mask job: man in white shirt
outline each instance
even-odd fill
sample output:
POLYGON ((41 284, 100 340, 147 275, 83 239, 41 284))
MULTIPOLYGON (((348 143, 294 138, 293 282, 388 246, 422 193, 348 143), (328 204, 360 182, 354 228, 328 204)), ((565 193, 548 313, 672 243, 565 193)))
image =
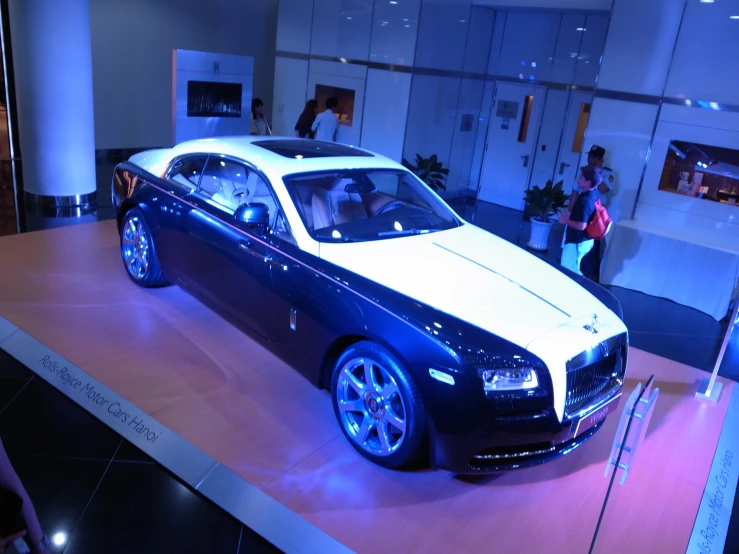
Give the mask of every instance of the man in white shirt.
POLYGON ((329 97, 326 101, 326 110, 317 115, 312 127, 312 131, 314 131, 316 140, 331 142, 335 141, 337 129, 339 124, 335 112, 338 105, 338 100, 333 97, 329 97))

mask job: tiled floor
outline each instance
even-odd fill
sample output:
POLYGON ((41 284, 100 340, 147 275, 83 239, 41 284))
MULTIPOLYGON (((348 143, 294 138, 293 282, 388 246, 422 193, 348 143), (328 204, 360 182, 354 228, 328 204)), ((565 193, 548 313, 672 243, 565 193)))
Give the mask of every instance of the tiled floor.
MULTIPOLYGON (((78 553, 98 552, 271 552, 273 548, 232 518, 188 488, 128 443, 0 352, 0 434, 50 533, 66 533, 68 542, 54 552, 78 553)), ((713 365, 728 322, 717 322, 708 316, 686 307, 631 291, 613 288, 613 292, 622 303, 633 346, 660 356, 709 371, 713 365)), ((528 237, 529 226, 517 211, 482 203, 474 207, 457 202, 455 207, 467 220, 523 247, 528 237)), ((110 179, 115 159, 98 165, 98 196, 100 204, 94 219, 110 219, 113 215, 110 200, 110 179)), ((732 337, 720 374, 739 381, 739 336, 732 337)), ((0 219, 6 232, 14 230, 14 213, 5 191, 0 206, 0 219)), ((725 553, 739 552, 739 522, 733 519, 725 553)), ((550 260, 558 260, 560 235, 555 231, 550 238, 550 250, 541 255, 550 260)), ((31 219, 30 228, 40 228, 56 222, 31 219)))
POLYGON ((193 553, 273 553, 278 551, 253 532, 187 487, 148 457, 0 350, 0 436, 15 468, 31 497, 46 533, 61 543, 51 551, 64 554, 193 553))

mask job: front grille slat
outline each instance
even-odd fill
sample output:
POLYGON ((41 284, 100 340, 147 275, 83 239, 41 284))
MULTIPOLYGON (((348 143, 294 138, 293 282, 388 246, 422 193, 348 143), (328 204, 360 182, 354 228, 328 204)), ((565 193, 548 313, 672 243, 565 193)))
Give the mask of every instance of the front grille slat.
POLYGON ((569 416, 578 412, 585 407, 596 403, 607 396, 612 390, 622 384, 624 369, 622 351, 618 349, 605 358, 584 367, 567 371, 567 393, 565 405, 565 415, 569 416))

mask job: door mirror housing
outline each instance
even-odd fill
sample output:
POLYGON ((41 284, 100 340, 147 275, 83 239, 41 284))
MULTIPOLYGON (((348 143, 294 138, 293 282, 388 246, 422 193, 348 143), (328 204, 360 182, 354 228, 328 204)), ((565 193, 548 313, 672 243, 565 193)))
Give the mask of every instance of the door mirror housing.
POLYGON ((239 206, 234 213, 234 218, 238 224, 257 229, 262 232, 266 232, 269 222, 270 215, 268 206, 262 203, 247 203, 239 206))

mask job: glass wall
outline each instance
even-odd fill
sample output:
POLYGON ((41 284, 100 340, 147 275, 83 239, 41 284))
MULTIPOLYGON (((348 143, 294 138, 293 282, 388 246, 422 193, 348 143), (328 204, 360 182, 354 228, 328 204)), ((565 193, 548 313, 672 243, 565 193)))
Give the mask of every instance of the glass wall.
POLYGON ((584 139, 608 24, 608 14, 520 10, 496 10, 463 2, 426 1, 422 2, 403 154, 407 160, 434 155, 450 170, 445 197, 476 196, 482 200, 522 210, 524 191, 532 184, 542 184, 551 179, 573 183, 583 150, 590 147, 584 139))

